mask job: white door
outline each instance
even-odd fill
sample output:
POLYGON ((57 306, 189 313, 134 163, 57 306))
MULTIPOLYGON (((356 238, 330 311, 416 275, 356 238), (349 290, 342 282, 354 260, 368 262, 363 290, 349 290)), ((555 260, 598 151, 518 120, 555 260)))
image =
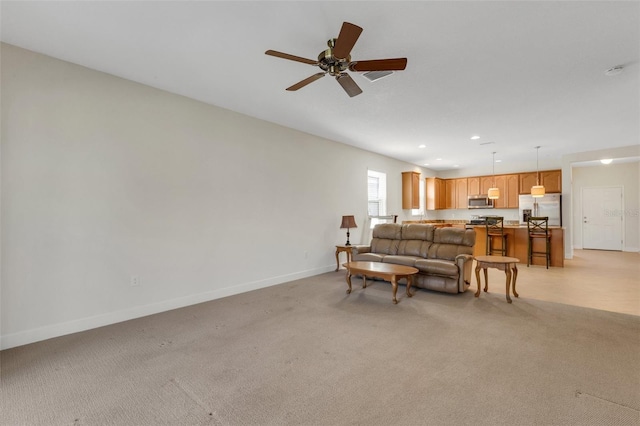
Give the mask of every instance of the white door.
POLYGON ((582 189, 582 224, 583 246, 584 249, 618 250, 622 250, 622 228, 623 222, 622 187, 591 187, 582 189))

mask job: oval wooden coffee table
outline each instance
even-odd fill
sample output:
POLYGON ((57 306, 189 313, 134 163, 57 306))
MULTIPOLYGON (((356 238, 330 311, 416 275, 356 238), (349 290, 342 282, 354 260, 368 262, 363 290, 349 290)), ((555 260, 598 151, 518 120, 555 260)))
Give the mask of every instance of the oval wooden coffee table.
POLYGON ((485 284, 484 291, 488 292, 488 277, 487 268, 494 268, 505 271, 506 277, 506 299, 508 303, 512 303, 510 296, 510 286, 515 297, 519 296, 516 291, 517 265, 520 261, 518 258, 502 256, 476 256, 475 259, 477 263, 475 270, 477 285, 477 290, 474 297, 479 297, 481 285, 479 269, 484 269, 485 284))
POLYGON ((412 267, 403 265, 399 265, 387 263, 363 261, 356 261, 354 262, 348 262, 342 265, 347 269, 346 279, 348 286, 347 294, 350 294, 352 290, 351 281, 352 274, 361 274, 363 277, 363 288, 366 288, 366 277, 377 277, 391 282, 393 293, 393 303, 396 304, 398 303, 396 296, 398 285, 397 280, 403 278, 407 278, 407 283, 406 292, 408 297, 412 297, 410 290, 413 280, 413 275, 417 274, 419 269, 412 267))

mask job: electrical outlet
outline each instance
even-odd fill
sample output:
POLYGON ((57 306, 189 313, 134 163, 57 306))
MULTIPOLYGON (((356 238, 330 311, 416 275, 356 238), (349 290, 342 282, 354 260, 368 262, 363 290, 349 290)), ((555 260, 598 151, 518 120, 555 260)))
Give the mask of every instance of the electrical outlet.
POLYGON ((140 285, 140 280, 139 276, 136 275, 132 275, 130 278, 130 286, 134 287, 140 285))

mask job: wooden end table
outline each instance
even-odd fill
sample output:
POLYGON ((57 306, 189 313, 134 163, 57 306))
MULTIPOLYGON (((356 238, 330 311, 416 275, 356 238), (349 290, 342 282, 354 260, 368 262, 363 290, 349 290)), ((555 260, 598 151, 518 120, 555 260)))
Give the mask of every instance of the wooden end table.
POLYGON ((403 265, 399 265, 387 263, 363 261, 356 261, 343 264, 347 269, 346 279, 348 286, 347 294, 350 294, 352 290, 351 281, 352 274, 361 274, 363 277, 363 288, 366 288, 366 277, 377 277, 391 282, 393 293, 393 303, 396 304, 398 303, 396 296, 398 285, 397 280, 403 278, 407 278, 407 282, 406 293, 408 297, 412 297, 410 290, 413 280, 413 275, 417 274, 419 269, 412 267, 403 265))
POLYGON ((474 257, 477 263, 475 272, 477 283, 477 290, 474 297, 479 297, 481 285, 479 269, 484 269, 485 286, 483 291, 488 292, 488 277, 487 268, 494 268, 505 271, 506 277, 506 299, 508 303, 512 303, 510 296, 510 288, 511 288, 515 297, 519 296, 516 291, 517 265, 520 261, 518 258, 502 256, 478 256, 474 257))
POLYGON ((335 253, 336 259, 336 268, 335 272, 339 270, 339 253, 344 252, 346 252, 347 259, 347 263, 351 261, 352 250, 351 252, 352 245, 336 245, 336 249, 335 253))

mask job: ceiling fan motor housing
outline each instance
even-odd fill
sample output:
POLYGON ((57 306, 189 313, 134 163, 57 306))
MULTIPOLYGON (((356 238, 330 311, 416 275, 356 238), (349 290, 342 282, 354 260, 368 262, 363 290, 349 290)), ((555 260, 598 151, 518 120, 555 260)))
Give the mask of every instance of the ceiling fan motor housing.
POLYGON ((349 55, 345 58, 338 58, 334 56, 333 51, 333 47, 336 39, 332 39, 327 42, 329 48, 322 52, 318 56, 318 64, 321 69, 333 76, 337 76, 348 69, 349 65, 351 61, 351 56, 349 55))

